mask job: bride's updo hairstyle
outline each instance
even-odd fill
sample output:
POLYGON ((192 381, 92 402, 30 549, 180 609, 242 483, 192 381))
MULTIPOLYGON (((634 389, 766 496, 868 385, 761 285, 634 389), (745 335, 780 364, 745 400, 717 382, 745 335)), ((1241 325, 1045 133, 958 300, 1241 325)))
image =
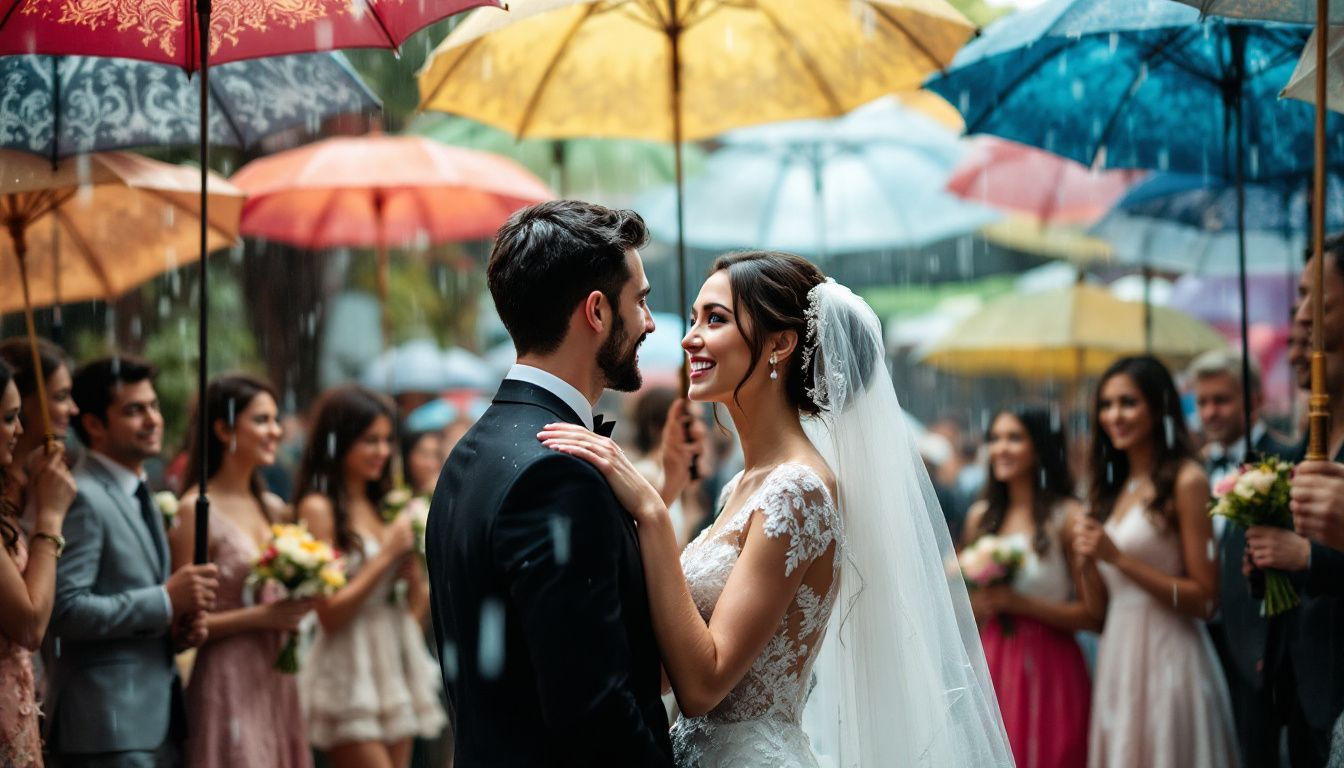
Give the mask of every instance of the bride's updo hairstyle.
POLYGON ((726 254, 714 261, 711 274, 725 270, 732 292, 733 313, 740 317, 744 314, 750 318, 750 328, 739 322, 737 328, 751 351, 751 359, 745 375, 734 391, 735 398, 746 380, 753 374, 765 353, 766 340, 774 333, 791 330, 797 334, 797 345, 780 372, 789 402, 803 414, 816 415, 821 410, 808 394, 813 378, 814 359, 805 361, 803 352, 807 334, 807 313, 810 291, 826 279, 815 265, 796 255, 770 251, 745 251, 726 254))

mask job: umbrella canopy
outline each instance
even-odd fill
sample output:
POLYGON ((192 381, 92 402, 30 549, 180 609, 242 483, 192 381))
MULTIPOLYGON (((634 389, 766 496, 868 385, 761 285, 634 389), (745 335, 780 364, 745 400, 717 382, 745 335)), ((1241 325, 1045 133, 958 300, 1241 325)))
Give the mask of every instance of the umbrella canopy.
MULTIPOLYGON (((738 130, 722 137, 725 147, 710 156, 703 174, 688 181, 686 244, 709 251, 748 247, 783 250, 809 255, 917 247, 971 232, 1001 217, 991 208, 963 201, 938 190, 964 152, 956 135, 922 113, 883 99, 839 119, 794 121, 738 130)), ((676 239, 676 187, 666 186, 637 199, 636 205, 657 237, 668 242, 676 239)))
MULTIPOLYGON (((472 120, 451 115, 430 113, 420 115, 406 132, 427 137, 446 144, 491 152, 509 157, 525 166, 563 196, 618 205, 628 203, 632 196, 651 187, 674 181, 674 151, 664 143, 635 140, 570 139, 518 139, 500 129, 472 120)), ((687 172, 693 176, 702 168, 705 155, 697 146, 686 147, 687 172)))
MULTIPOLYGON (((1327 107, 1336 112, 1344 112, 1344 27, 1335 27, 1330 30, 1328 37, 1326 77, 1327 107)), ((1282 96, 1314 104, 1317 77, 1316 50, 1318 34, 1314 31, 1288 83, 1282 92, 1282 96)))
MULTIPOLYGON (((1201 14, 1251 19, 1287 22, 1306 23, 1314 21, 1316 17, 1317 0, 1176 0, 1201 10, 1201 14)), ((1328 21, 1332 24, 1344 24, 1344 0, 1328 0, 1328 21)))
POLYGON ((970 149, 947 183, 947 190, 967 200, 1031 217, 1043 225, 1089 225, 1095 222, 1143 176, 1143 172, 1130 170, 1094 171, 1076 162, 1034 147, 988 135, 969 138, 970 149))
POLYGON ((489 237, 516 209, 555 197, 537 177, 510 159, 484 152, 445 145, 422 137, 371 135, 362 137, 334 138, 255 160, 239 170, 231 180, 249 195, 241 228, 246 235, 271 239, 314 250, 341 247, 391 248, 489 237))
MULTIPOLYGON (((1145 352, 1144 305, 1121 300, 1104 288, 1083 283, 1035 293, 1017 293, 991 302, 962 322, 925 352, 923 361, 943 370, 970 376, 1004 375, 1031 380, 1055 379, 1073 381, 1102 373, 1118 356, 1145 352)), ((1223 347, 1227 343, 1218 332, 1206 324, 1175 310, 1153 307, 1151 352, 1177 368, 1204 351, 1223 347)))
MULTIPOLYGON (((1198 11, 1167 0, 1052 0, 1032 10, 1003 18, 960 52, 946 76, 935 77, 928 86, 962 110, 969 133, 990 133, 1051 151, 1090 166, 1155 169, 1235 178, 1238 156, 1246 158, 1244 177, 1253 180, 1307 174, 1312 168, 1313 111, 1309 106, 1276 98, 1279 90, 1287 81, 1310 30, 1304 26, 1208 19, 1201 23, 1198 11), (1244 138, 1235 129, 1238 105, 1244 106, 1244 138)), ((1333 158, 1344 158, 1344 119, 1335 119, 1328 135, 1333 158)))
MULTIPOLYGON (((15 238, 23 238, 29 291, 34 308, 62 301, 109 300, 155 276, 198 259, 199 169, 172 165, 129 153, 113 152, 67 158, 53 168, 47 160, 24 153, 0 150, 0 221, 8 226, 10 237, 0 239, 0 284, 12 288, 0 293, 0 313, 23 308, 23 294, 14 288, 22 284, 15 238), (58 277, 60 286, 59 300, 52 288, 58 277), (57 250, 52 233, 61 243, 57 250)), ((212 173, 209 180, 210 204, 208 215, 210 251, 237 243, 244 193, 212 173)))
MULTIPOLYGON (((5 85, 6 97, 0 100, 0 148, 30 152, 54 159, 76 154, 146 146, 195 145, 199 139, 198 86, 180 68, 134 60, 94 57, 33 55, 0 57, 0 81, 5 85)), ((381 104, 338 53, 297 55, 225 64, 215 69, 210 91, 210 141, 217 146, 252 147, 267 135, 302 126, 314 127, 329 116, 377 110, 381 104)))
MULTIPOLYGON (((337 48, 395 48, 418 29, 464 10, 484 5, 501 5, 497 0, 423 0, 417 3, 400 0, 293 0, 283 3, 262 3, 255 0, 211 0, 209 61, 213 64, 296 53, 320 52, 337 48)), ((156 3, 144 2, 87 3, 80 0, 0 0, 0 55, 39 53, 133 58, 173 65, 192 73, 200 67, 197 2, 156 3)))
MULTIPOLYGON (((1091 231, 1111 244, 1115 261, 1145 266, 1162 271, 1217 276, 1237 275, 1237 188, 1227 180, 1181 174, 1156 174, 1133 188, 1091 231)), ((1249 274, 1286 274, 1298 272, 1308 240, 1307 188, 1305 180, 1296 185, 1251 184, 1244 186, 1247 268, 1249 274)), ((1344 227, 1344 180, 1332 173, 1327 190, 1328 229, 1344 227)))
POLYGON ((458 389, 483 390, 498 382, 486 361, 459 347, 441 350, 435 341, 424 339, 410 341, 382 354, 365 368, 360 378, 365 386, 395 394, 410 392, 439 392, 458 389))
POLYGON ((523 137, 617 137, 662 141, 703 139, 741 126, 791 119, 842 114, 887 93, 916 87, 928 73, 946 65, 975 27, 942 0, 821 0, 806 3, 784 0, 678 2, 674 0, 518 0, 509 4, 509 13, 486 9, 470 14, 433 53, 419 77, 422 108, 464 115, 523 137), (683 125, 674 131, 678 111, 683 125))

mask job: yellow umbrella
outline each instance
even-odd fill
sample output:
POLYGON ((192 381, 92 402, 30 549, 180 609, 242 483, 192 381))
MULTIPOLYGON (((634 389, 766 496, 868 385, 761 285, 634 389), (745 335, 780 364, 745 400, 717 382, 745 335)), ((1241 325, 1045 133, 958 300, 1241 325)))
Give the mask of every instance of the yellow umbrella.
MULTIPOLYGON (((0 313, 23 309, 39 370, 32 308, 71 301, 113 298, 165 271, 199 259, 200 170, 172 165, 129 153, 111 152, 65 158, 54 169, 47 159, 23 153, 0 150, 0 221, 10 236, 0 239, 0 285, 22 287, 22 291, 0 293, 0 313)), ((209 250, 237 243, 244 194, 213 174, 209 180, 209 250)), ((47 413, 42 378, 37 379, 44 421, 47 413)))
MULTIPOLYGON (((1144 304, 1120 300, 1103 288, 1081 283, 1060 289, 1007 296, 991 302, 965 320, 924 353, 923 361, 943 370, 969 376, 1009 376, 1027 380, 1060 380, 1076 382, 1086 377, 1099 375, 1119 356, 1146 352, 1144 304)), ((1178 368, 1203 352, 1225 346, 1227 342, 1215 329, 1197 319, 1170 309, 1153 307, 1151 353, 1178 368)))
POLYGON ((1004 219, 982 228, 981 235, 987 240, 997 245, 1016 250, 1064 260, 1079 266, 1086 266, 1111 261, 1113 249, 1106 241, 1087 235, 1084 228, 1044 223, 1030 215, 1009 213, 1004 219))
MULTIPOLYGON (((681 142, 710 137, 731 129, 767 122, 839 115, 890 92, 916 89, 929 74, 948 65, 975 26, 943 0, 533 0, 510 2, 508 12, 483 7, 469 15, 432 54, 419 76, 420 108, 458 113, 523 137, 651 139, 675 144, 678 233, 684 229, 681 142)), ((678 236, 679 304, 685 308, 684 237, 678 236)))

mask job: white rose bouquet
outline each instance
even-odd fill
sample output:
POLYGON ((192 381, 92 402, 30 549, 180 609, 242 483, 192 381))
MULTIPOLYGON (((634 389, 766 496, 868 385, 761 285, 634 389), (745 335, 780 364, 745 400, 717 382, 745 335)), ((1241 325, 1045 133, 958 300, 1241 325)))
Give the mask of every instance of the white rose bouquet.
MULTIPOLYGON (((980 537, 960 553, 958 560, 963 578, 969 589, 981 588, 1011 583, 1024 562, 1025 552, 1020 542, 991 534, 987 534, 980 537)), ((1014 630, 1011 617, 1001 613, 998 617, 1004 636, 1011 636, 1014 630)))
MULTIPOLYGON (((272 584, 280 588, 287 599, 300 599, 331 595, 346 585, 343 561, 333 548, 312 536, 303 525, 278 525, 272 525, 272 540, 253 567, 247 583, 255 588, 267 584, 272 584)), ((298 672, 297 633, 291 633, 276 662, 276 668, 287 673, 298 672)))
MULTIPOLYGON (((1293 464, 1272 457, 1255 464, 1247 464, 1215 485, 1210 511, 1210 516, 1220 516, 1246 527, 1257 526, 1272 526, 1291 530, 1294 526, 1289 504, 1293 464)), ((1300 599, 1287 574, 1275 569, 1266 569, 1265 574, 1265 596, 1261 606, 1262 616, 1274 616, 1297 607, 1300 603, 1300 599)))

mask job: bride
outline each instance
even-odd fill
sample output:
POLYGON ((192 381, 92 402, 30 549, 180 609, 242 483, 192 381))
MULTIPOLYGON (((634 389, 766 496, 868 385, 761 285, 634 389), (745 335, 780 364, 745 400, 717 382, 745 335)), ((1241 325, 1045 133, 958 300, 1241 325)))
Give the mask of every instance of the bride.
POLYGON ((779 768, 910 766, 1011 766, 1012 760, 964 588, 955 566, 952 543, 883 362, 880 324, 866 303, 798 256, 749 251, 719 257, 697 298, 683 345, 691 359, 689 399, 724 404, 740 437, 746 467, 723 489, 717 521, 679 554, 673 525, 658 492, 636 471, 615 443, 579 427, 551 424, 539 436, 547 446, 592 462, 636 521, 655 631, 665 670, 683 715, 673 727, 672 740, 679 767, 768 766, 779 768))

